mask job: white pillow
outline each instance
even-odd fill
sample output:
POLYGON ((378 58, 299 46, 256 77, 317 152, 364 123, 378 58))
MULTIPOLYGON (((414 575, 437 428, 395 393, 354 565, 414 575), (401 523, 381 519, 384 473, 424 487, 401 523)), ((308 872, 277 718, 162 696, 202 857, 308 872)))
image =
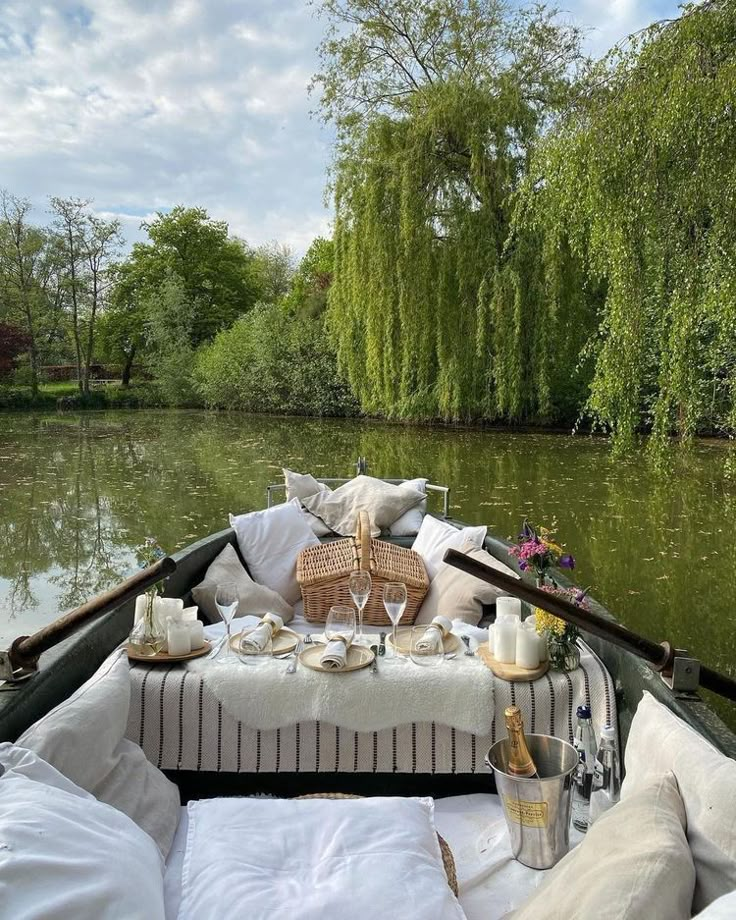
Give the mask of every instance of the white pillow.
POLYGON ((428 479, 424 478, 418 478, 406 481, 402 484, 426 495, 425 499, 418 505, 404 513, 401 517, 390 526, 390 536, 413 536, 417 534, 421 526, 423 518, 427 511, 426 488, 428 479))
POLYGON ((165 857, 169 851, 179 818, 180 799, 178 788, 150 763, 139 746, 124 737, 127 726, 130 700, 129 665, 125 651, 111 655, 95 674, 72 695, 24 732, 17 741, 18 746, 30 749, 78 786, 127 815, 154 839, 165 857))
POLYGON ((74 783, 32 751, 13 744, 9 742, 2 742, 0 746, 0 776, 19 775, 39 783, 57 788, 82 798, 94 800, 94 796, 74 783))
POLYGON ((276 613, 287 623, 293 618, 294 612, 293 607, 274 591, 266 586, 257 584, 243 567, 233 545, 228 543, 209 566, 202 582, 192 589, 192 596, 198 605, 207 615, 211 624, 222 621, 215 600, 217 586, 226 583, 235 585, 239 600, 235 616, 240 617, 250 614, 259 615, 271 612, 276 613))
POLYGON ((360 475, 338 487, 333 493, 319 492, 303 500, 304 508, 322 519, 332 531, 343 536, 349 536, 355 533, 359 512, 367 511, 370 517, 373 536, 378 536, 382 531, 386 530, 408 510, 421 504, 426 498, 426 494, 404 485, 394 485, 373 477, 360 475))
POLYGON ((436 575, 443 562, 444 553, 448 548, 460 549, 464 544, 469 543, 479 547, 483 545, 487 532, 487 526, 464 527, 459 529, 449 523, 438 519, 430 515, 426 515, 423 519, 416 539, 411 548, 420 555, 424 561, 430 580, 436 575))
POLYGON ((230 524, 235 531, 240 551, 255 581, 270 588, 282 597, 289 604, 294 604, 302 597, 296 577, 296 560, 302 550, 319 542, 299 508, 289 502, 271 508, 237 516, 230 515, 230 524))
POLYGON ((352 920, 461 920, 465 917, 448 884, 434 826, 432 799, 372 798, 349 800, 288 800, 229 798, 202 800, 188 803, 189 828, 182 880, 182 898, 178 920, 240 920, 244 915, 262 917, 297 917, 302 920, 348 917, 352 920))
POLYGON ((296 506, 307 521, 315 536, 322 537, 333 535, 333 532, 321 519, 304 508, 301 499, 294 497, 288 503, 296 506))
POLYGON ((713 902, 703 911, 697 914, 693 920, 732 920, 736 915, 736 889, 713 902))
POLYGON ((690 919, 695 872, 684 829, 685 819, 684 807, 673 774, 666 774, 655 778, 627 801, 622 801, 606 812, 589 828, 582 843, 570 852, 546 876, 540 887, 511 917, 515 920, 567 920, 571 918, 603 918, 613 920, 684 920, 690 919))
POLYGON ((164 920, 163 863, 155 843, 126 816, 112 807, 63 789, 32 780, 27 776, 11 771, 0 777, 0 899, 2 917, 29 920, 48 920, 52 918, 82 920, 164 920))
POLYGON ((645 692, 632 722, 625 752, 626 775, 622 787, 622 800, 634 794, 655 775, 670 771, 676 776, 687 815, 687 835, 697 874, 693 905, 693 911, 700 911, 713 901, 736 888, 736 762, 721 753, 650 694, 645 692))

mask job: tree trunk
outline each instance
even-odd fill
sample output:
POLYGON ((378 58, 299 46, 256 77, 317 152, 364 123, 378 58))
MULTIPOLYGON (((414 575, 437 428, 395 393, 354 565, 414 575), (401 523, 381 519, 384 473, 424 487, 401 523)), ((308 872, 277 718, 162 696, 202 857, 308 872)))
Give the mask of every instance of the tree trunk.
POLYGON ((136 351, 136 347, 132 347, 130 352, 126 356, 121 379, 121 386, 127 388, 130 384, 130 380, 132 371, 132 367, 136 351))
POLYGON ((88 338, 85 358, 84 375, 84 387, 83 391, 88 394, 89 390, 90 369, 92 358, 94 338, 94 327, 96 312, 98 295, 97 288, 97 280, 95 277, 91 310, 89 319, 88 338))
POLYGON ((76 273, 74 239, 71 225, 69 225, 68 230, 71 286, 72 314, 73 318, 73 327, 77 364, 78 386, 81 394, 85 392, 83 373, 82 351, 79 332, 78 307, 76 281, 76 273))

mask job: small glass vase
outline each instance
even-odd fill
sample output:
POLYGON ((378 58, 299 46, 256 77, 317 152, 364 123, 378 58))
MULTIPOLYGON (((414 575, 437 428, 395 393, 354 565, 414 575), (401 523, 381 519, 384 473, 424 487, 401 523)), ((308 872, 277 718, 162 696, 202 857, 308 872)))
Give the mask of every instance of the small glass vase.
POLYGON ((143 616, 135 624, 128 638, 128 644, 130 651, 140 656, 149 657, 156 656, 166 645, 166 633, 154 611, 154 601, 157 593, 147 593, 147 601, 143 616))
POLYGON ((580 664, 580 651, 575 639, 570 639, 563 637, 554 637, 550 636, 548 644, 549 661, 551 670, 563 672, 568 672, 576 670, 580 664))

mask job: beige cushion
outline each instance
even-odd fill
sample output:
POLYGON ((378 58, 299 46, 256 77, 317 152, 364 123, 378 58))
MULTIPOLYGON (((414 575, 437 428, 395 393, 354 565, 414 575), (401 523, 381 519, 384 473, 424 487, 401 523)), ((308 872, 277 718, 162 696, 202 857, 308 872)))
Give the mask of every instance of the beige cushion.
POLYGON ((286 500, 290 501, 295 498, 302 500, 316 494, 321 491, 331 492, 332 490, 324 483, 317 481, 311 474, 302 474, 283 468, 282 470, 284 477, 286 489, 286 500))
POLYGON ((601 920, 686 920, 690 917, 695 870, 685 834, 685 810, 673 774, 664 774, 645 784, 636 795, 605 812, 589 829, 582 843, 564 857, 530 898, 510 916, 515 920, 569 920, 574 917, 601 920))
POLYGON ((219 584, 230 583, 234 584, 238 593, 239 601, 235 616, 244 616, 249 614, 260 615, 270 612, 276 613, 287 623, 293 618, 294 610, 278 593, 267 587, 254 582, 240 561, 233 545, 228 543, 207 569, 204 580, 191 590, 194 600, 211 622, 220 622, 220 615, 214 598, 219 584))
POLYGON ((373 536, 378 536, 380 532, 386 530, 408 510, 421 504, 426 498, 425 494, 405 485, 394 485, 372 477, 358 476, 329 493, 322 491, 303 500, 304 507, 317 516, 338 535, 349 536, 355 533, 359 511, 367 511, 370 517, 373 536))
POLYGON ((626 776, 622 788, 622 799, 634 794, 656 774, 670 770, 676 777, 687 815, 687 836, 694 860, 697 876, 693 906, 694 912, 700 911, 717 898, 736 888, 736 762, 722 754, 650 694, 645 692, 633 719, 625 753, 626 776))
POLYGON ((125 652, 121 651, 109 657, 99 670, 70 697, 29 728, 17 741, 18 746, 31 750, 70 780, 99 800, 125 813, 156 841, 164 857, 168 854, 180 816, 180 798, 178 788, 151 763, 137 744, 125 738, 130 704, 130 666, 125 652))
MULTIPOLYGON (((430 623, 436 615, 443 615, 451 619, 459 619, 468 624, 477 626, 482 616, 482 605, 494 603, 497 597, 502 596, 505 592, 474 577, 450 565, 442 564, 432 582, 416 619, 416 624, 430 623)), ((466 543, 460 548, 461 552, 501 572, 519 578, 516 573, 484 550, 472 543, 466 543)))
POLYGON ((418 533, 427 510, 426 487, 429 479, 423 478, 415 478, 417 479, 407 480, 402 484, 425 494, 425 498, 423 502, 406 512, 390 526, 390 535, 395 537, 398 536, 413 536, 418 533))

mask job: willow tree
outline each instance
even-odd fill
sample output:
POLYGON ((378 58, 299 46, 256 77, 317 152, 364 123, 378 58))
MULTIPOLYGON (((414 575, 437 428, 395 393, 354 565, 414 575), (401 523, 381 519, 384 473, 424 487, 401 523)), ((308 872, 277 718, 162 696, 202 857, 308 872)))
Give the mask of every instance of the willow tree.
POLYGON ((499 0, 325 0, 321 7, 331 26, 321 48, 323 70, 314 80, 321 88, 323 114, 337 125, 338 141, 334 173, 336 212, 334 277, 328 312, 341 366, 365 410, 402 416, 460 418, 550 410, 549 387, 539 400, 539 373, 547 375, 546 361, 531 361, 539 357, 534 324, 496 325, 493 305, 505 280, 500 275, 509 227, 511 196, 524 174, 527 158, 545 125, 569 96, 568 74, 579 57, 579 34, 539 6, 518 12, 499 0))
POLYGON ((587 83, 587 94, 537 150, 520 195, 516 223, 521 236, 536 233, 541 239, 538 275, 542 280, 525 307, 557 290, 562 254, 567 249, 582 268, 581 287, 599 285, 603 292, 599 326, 587 349, 595 368, 587 407, 600 424, 611 431, 618 448, 627 449, 640 429, 652 429, 651 448, 660 448, 674 432, 689 439, 697 430, 735 430, 736 424, 736 1, 715 0, 685 8, 680 20, 653 25, 603 61, 587 83))

